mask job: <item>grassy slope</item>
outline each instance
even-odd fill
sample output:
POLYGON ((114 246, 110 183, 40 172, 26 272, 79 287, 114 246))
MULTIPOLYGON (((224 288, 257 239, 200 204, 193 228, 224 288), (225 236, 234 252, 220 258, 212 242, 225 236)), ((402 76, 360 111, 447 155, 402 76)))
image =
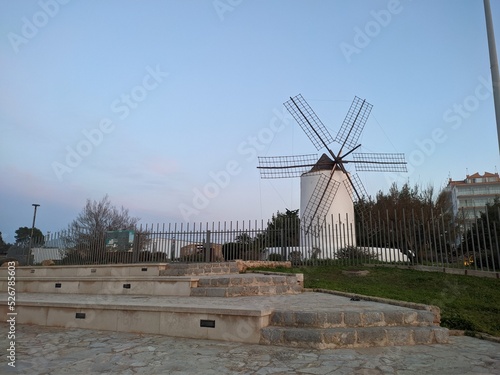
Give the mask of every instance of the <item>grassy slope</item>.
POLYGON ((387 267, 356 267, 356 269, 365 269, 370 271, 369 275, 363 277, 343 275, 341 271, 346 268, 335 266, 320 266, 316 267, 302 267, 287 271, 304 273, 305 288, 319 288, 349 292, 413 302, 436 305, 441 308, 442 325, 451 328, 488 333, 495 336, 500 336, 500 280, 470 276, 455 275, 433 272, 427 272, 387 267))

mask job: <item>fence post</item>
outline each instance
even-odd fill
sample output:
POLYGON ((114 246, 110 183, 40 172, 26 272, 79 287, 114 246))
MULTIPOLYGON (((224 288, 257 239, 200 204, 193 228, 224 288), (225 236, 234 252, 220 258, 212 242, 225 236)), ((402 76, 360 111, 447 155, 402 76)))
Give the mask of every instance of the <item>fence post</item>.
POLYGON ((170 258, 171 262, 174 262, 175 260, 175 236, 174 236, 171 241, 170 258))
POLYGON ((280 238, 281 252, 282 260, 286 260, 287 258, 286 249, 284 241, 285 235, 284 222, 281 226, 280 233, 280 238))
POLYGON ((140 234, 136 231, 134 232, 133 251, 132 263, 138 263, 139 257, 140 239, 140 234))
POLYGON ((206 238, 204 246, 205 260, 205 262, 210 262, 211 260, 211 238, 211 232, 212 231, 208 230, 206 232, 206 238))

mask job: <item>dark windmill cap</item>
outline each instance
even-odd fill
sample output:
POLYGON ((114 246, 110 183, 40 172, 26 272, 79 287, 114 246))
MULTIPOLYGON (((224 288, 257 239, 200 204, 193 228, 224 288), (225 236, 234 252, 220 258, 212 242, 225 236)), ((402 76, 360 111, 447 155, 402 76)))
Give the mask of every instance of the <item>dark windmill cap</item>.
POLYGON ((309 172, 314 172, 324 170, 329 170, 331 171, 334 167, 338 168, 338 166, 335 166, 335 162, 328 156, 324 153, 323 153, 316 163, 311 169, 309 172))

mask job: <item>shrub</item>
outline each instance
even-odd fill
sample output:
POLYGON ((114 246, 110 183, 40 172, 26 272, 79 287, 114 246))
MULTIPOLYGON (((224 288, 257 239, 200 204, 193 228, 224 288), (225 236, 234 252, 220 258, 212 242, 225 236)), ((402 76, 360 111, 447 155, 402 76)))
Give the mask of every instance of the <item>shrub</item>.
POLYGON ((268 260, 271 261, 282 261, 283 258, 281 254, 273 253, 269 255, 268 260))
POLYGON ((377 259, 377 255, 371 253, 367 250, 363 250, 359 248, 352 246, 348 246, 338 250, 336 254, 336 258, 342 260, 351 260, 363 262, 369 260, 373 260, 377 259))
POLYGON ((453 314, 450 316, 443 316, 441 319, 441 325, 444 327, 451 329, 470 331, 474 331, 476 330, 474 324, 469 320, 465 318, 464 318, 458 314, 453 314))
POLYGON ((298 265, 302 263, 302 253, 299 251, 291 251, 289 255, 289 260, 291 261, 292 265, 298 265))

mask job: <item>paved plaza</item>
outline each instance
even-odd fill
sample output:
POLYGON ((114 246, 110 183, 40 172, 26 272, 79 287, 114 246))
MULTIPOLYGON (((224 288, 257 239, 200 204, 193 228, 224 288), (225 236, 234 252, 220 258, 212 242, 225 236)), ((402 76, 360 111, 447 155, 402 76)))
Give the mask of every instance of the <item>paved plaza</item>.
POLYGON ((1 324, 2 337, 0 348, 3 353, 0 374, 54 375, 61 374, 201 374, 355 374, 451 374, 455 375, 470 374, 500 374, 500 344, 469 337, 450 337, 450 344, 424 345, 377 348, 323 350, 305 349, 166 337, 158 335, 146 335, 127 333, 21 325, 16 325, 16 368, 8 367, 6 355, 9 347, 6 324, 1 324))

